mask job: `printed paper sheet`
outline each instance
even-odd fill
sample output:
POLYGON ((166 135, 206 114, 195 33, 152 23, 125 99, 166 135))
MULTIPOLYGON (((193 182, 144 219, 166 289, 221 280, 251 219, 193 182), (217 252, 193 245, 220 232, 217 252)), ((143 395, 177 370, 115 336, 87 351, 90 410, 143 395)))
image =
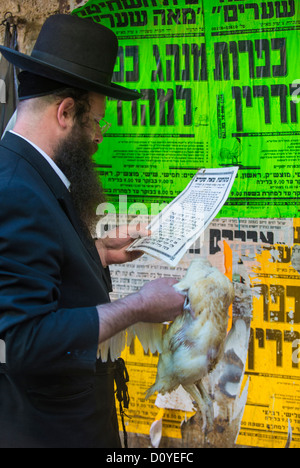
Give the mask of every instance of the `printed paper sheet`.
POLYGON ((134 242, 128 250, 130 251, 141 250, 162 260, 175 267, 180 261, 186 252, 200 237, 217 215, 225 203, 228 197, 234 182, 238 170, 237 166, 232 168, 212 169, 202 169, 196 175, 185 190, 152 221, 148 228, 151 232, 150 238, 143 238, 134 242))

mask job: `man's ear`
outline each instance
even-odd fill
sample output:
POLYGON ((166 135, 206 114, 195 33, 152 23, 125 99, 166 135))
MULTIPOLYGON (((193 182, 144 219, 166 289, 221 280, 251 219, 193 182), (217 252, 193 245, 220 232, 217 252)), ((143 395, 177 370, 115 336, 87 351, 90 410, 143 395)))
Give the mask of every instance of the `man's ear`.
POLYGON ((62 129, 66 130, 72 127, 74 123, 75 106, 75 102, 73 98, 69 97, 63 100, 59 105, 57 112, 57 118, 58 122, 62 129))

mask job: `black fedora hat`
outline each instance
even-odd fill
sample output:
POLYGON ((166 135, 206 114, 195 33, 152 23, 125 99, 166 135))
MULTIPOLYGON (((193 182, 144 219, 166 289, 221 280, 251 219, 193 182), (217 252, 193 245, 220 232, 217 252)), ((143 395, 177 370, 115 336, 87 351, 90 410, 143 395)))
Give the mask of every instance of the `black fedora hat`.
POLYGON ((80 18, 76 16, 58 14, 48 18, 43 26, 31 55, 29 56, 0 45, 0 51, 7 60, 22 70, 50 79, 66 85, 98 93, 121 100, 132 101, 140 98, 141 94, 136 91, 118 85, 111 82, 118 51, 118 40, 114 32, 102 25, 90 20, 80 18))

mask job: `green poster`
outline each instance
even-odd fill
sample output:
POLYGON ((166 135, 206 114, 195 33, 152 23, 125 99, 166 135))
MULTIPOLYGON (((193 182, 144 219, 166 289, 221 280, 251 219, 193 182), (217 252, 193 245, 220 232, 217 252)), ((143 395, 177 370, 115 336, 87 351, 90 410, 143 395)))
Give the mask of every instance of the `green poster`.
POLYGON ((299 217, 300 173, 299 169, 300 129, 299 95, 300 89, 300 66, 298 58, 300 18, 299 1, 279 1, 250 3, 219 0, 204 0, 207 57, 209 71, 209 95, 210 123, 212 131, 211 149, 215 166, 231 164, 240 166, 239 174, 227 206, 226 215, 237 217, 263 217, 268 218, 299 217))
POLYGON ((139 203, 146 204, 150 211, 152 203, 158 204, 169 203, 185 188, 200 168, 211 166, 210 149, 210 134, 208 108, 208 76, 202 4, 192 0, 188 1, 180 0, 170 7, 167 2, 152 2, 153 6, 149 6, 147 1, 126 1, 89 2, 76 13, 83 17, 92 16, 94 20, 113 29, 119 38, 119 54, 113 79, 117 83, 140 91, 143 95, 142 100, 132 103, 109 100, 107 110, 106 119, 113 124, 100 147, 96 160, 99 172, 109 200, 118 208, 120 195, 126 195, 128 205, 139 203))
POLYGON ((298 200, 300 193, 300 165, 298 161, 300 145, 300 67, 297 55, 298 51, 300 19, 299 2, 294 0, 251 3, 243 1, 221 0, 92 0, 73 13, 85 18, 90 17, 114 30, 119 39, 119 53, 113 81, 142 92, 144 98, 134 103, 109 101, 106 119, 113 124, 96 156, 96 164, 109 200, 118 209, 121 195, 128 205, 143 203, 150 209, 152 203, 158 204, 169 203, 184 189, 198 170, 205 167, 239 166, 240 170, 229 199, 220 214, 221 217, 290 217, 299 217, 298 200))

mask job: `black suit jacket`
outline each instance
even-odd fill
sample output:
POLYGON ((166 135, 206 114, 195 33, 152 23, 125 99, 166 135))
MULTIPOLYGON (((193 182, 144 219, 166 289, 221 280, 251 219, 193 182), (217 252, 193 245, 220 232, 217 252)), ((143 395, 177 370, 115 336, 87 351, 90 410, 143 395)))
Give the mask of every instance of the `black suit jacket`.
POLYGON ((0 338, 6 342, 6 364, 0 365, 0 447, 85 448, 120 447, 114 400, 114 367, 112 363, 103 364, 96 359, 98 346, 99 322, 96 305, 109 302, 110 278, 108 273, 102 266, 93 242, 84 233, 73 207, 69 192, 55 172, 43 157, 28 143, 18 136, 7 133, 0 145, 0 338))

